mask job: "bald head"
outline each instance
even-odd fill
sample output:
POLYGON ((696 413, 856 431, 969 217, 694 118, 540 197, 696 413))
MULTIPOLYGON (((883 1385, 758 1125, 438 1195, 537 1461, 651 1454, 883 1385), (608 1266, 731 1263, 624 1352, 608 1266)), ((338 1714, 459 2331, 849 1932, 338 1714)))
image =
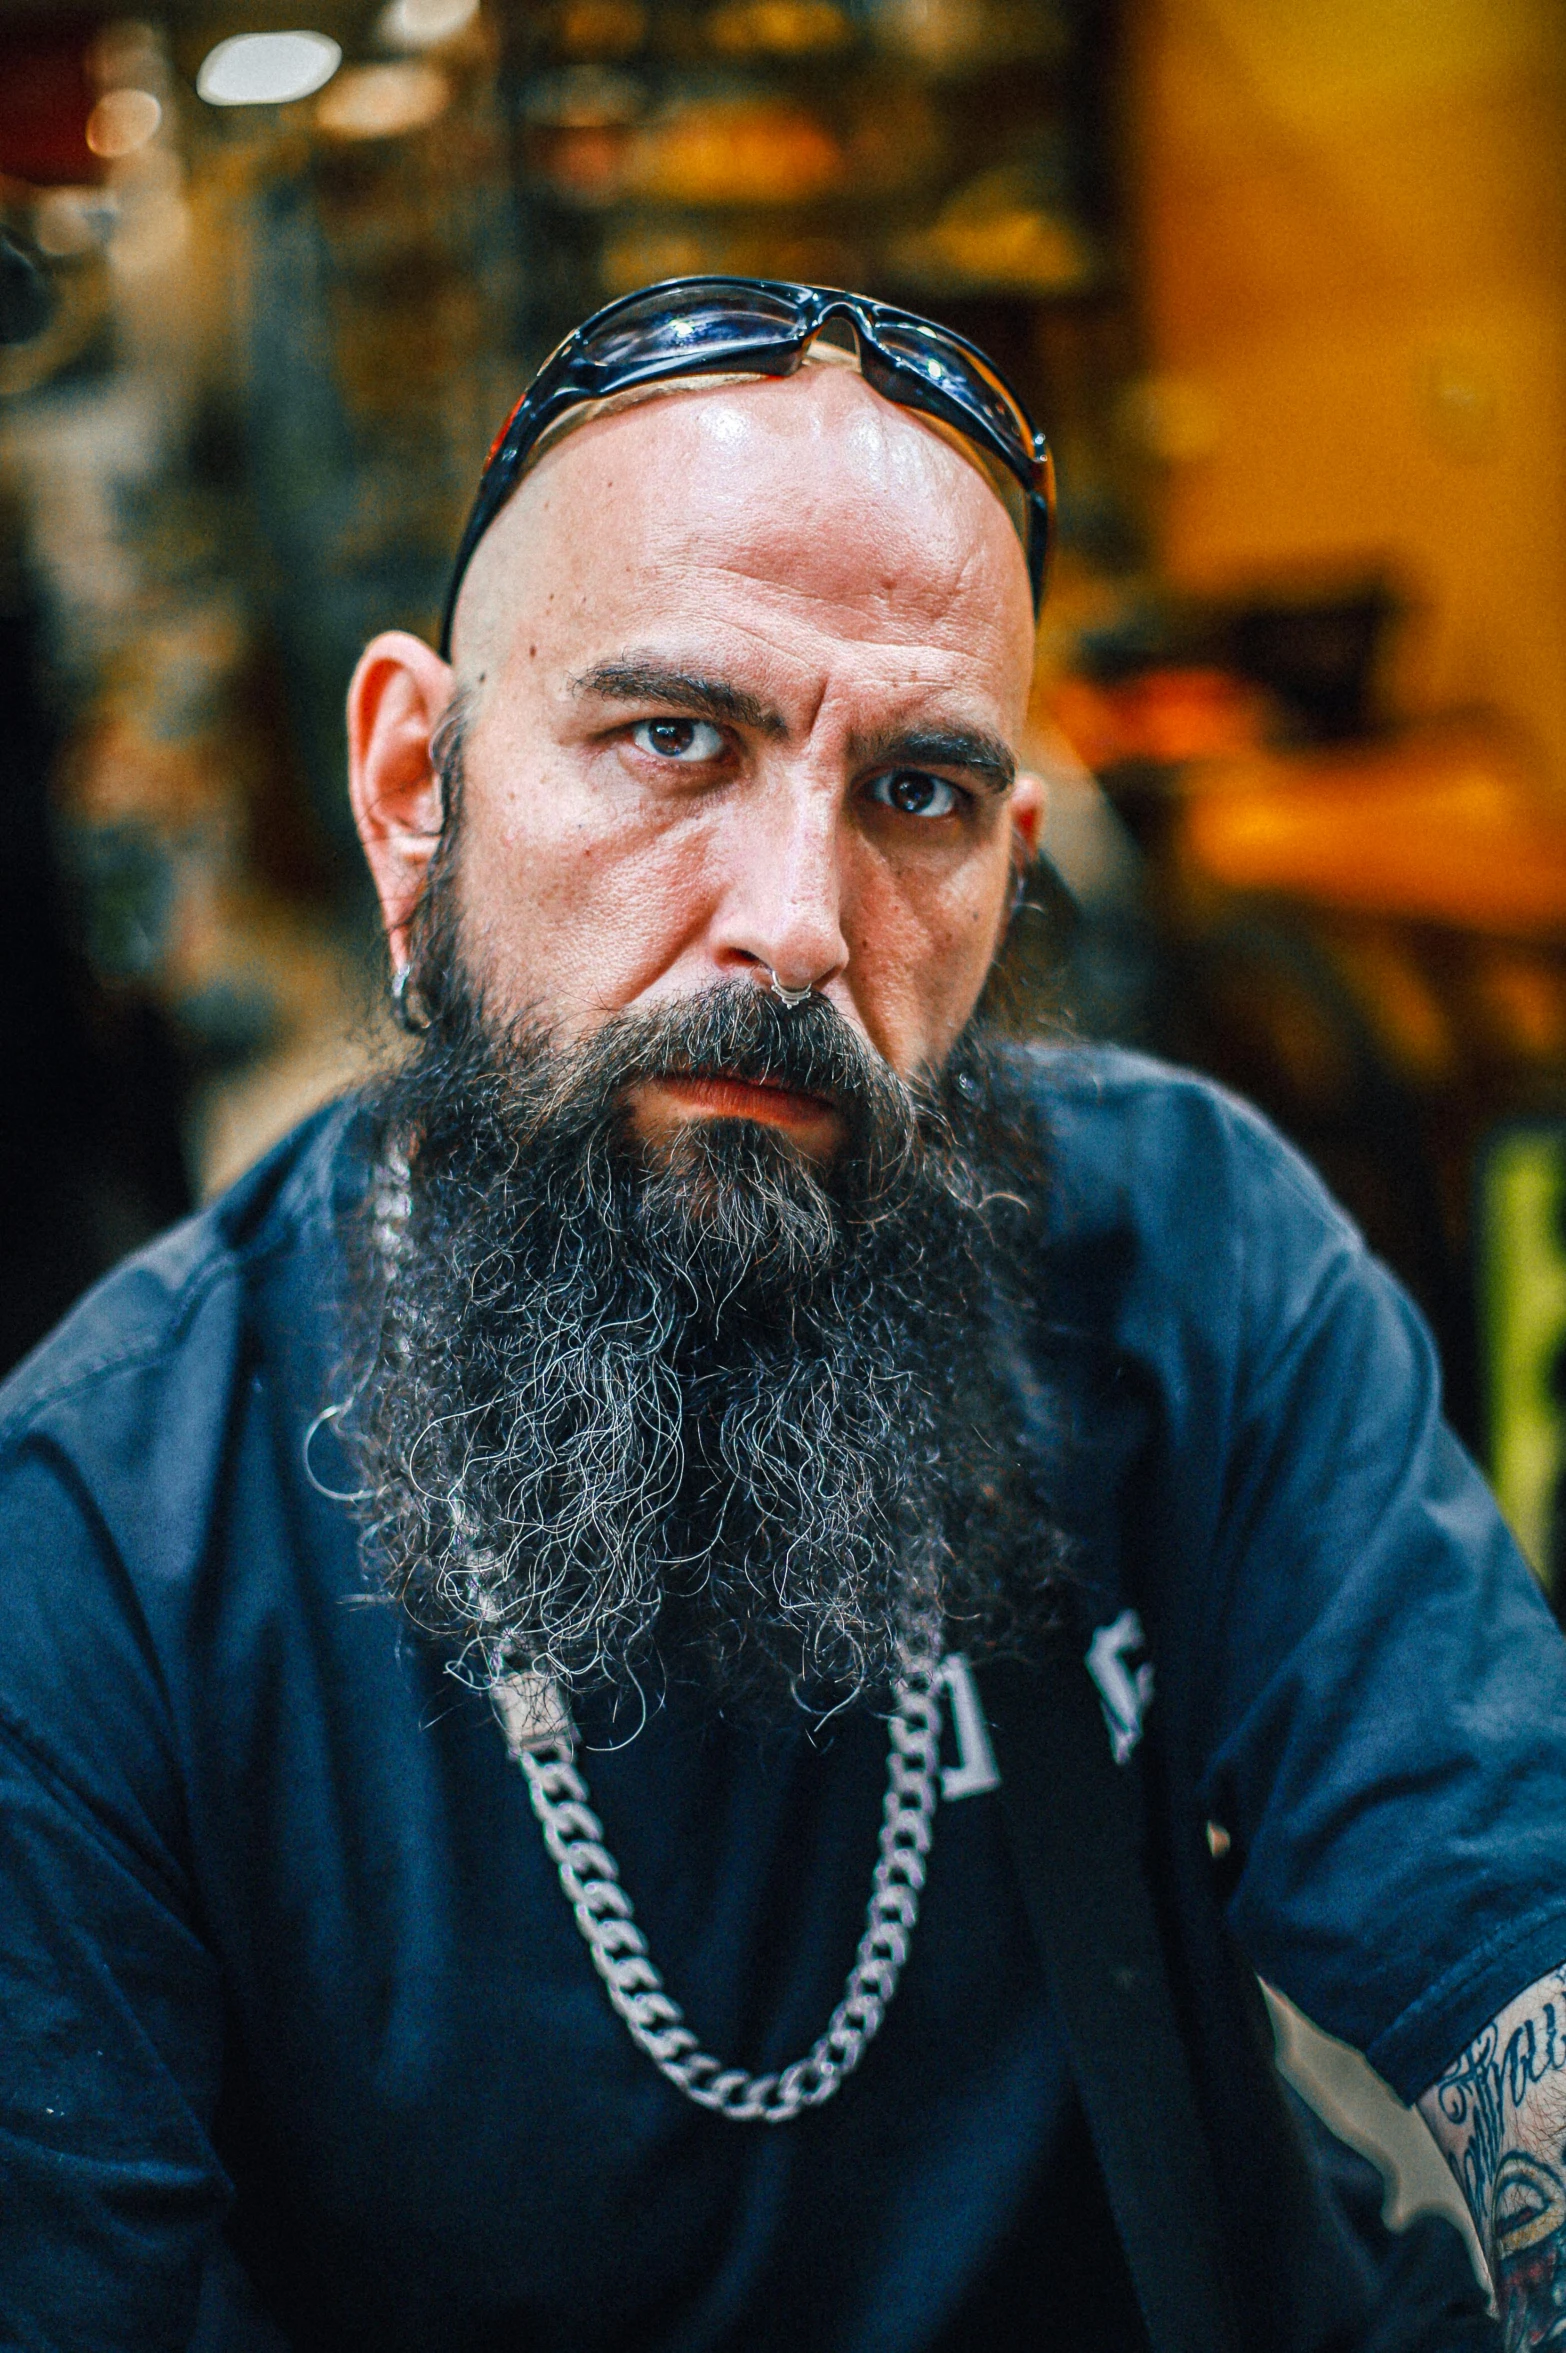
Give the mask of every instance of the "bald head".
POLYGON ((452 644, 459 682, 476 694, 509 662, 524 632, 590 605, 605 616, 628 599, 744 590, 761 610, 814 606, 853 634, 910 642, 964 634, 981 612, 1027 682, 1034 620, 1025 559, 1010 516, 980 466, 932 426, 873 392, 852 365, 807 365, 792 377, 678 389, 596 418, 568 434, 538 461, 477 547, 456 608, 452 644))
MULTIPOLYGON (((815 365, 790 378, 701 386, 593 417, 546 451, 477 546, 454 616, 455 679, 467 707, 459 847, 443 871, 467 969, 498 1013, 539 1018, 561 1037, 740 978, 819 992, 900 1073, 939 1066, 973 1010, 1007 920, 1012 878, 1036 840, 1041 788, 1014 773, 1030 678, 1034 619, 1026 562, 1007 509, 984 473, 924 422, 873 393, 853 366, 815 365)), ((401 961, 445 808, 429 742, 453 692, 453 669, 421 642, 393 632, 367 649, 350 696, 351 775, 358 819, 381 895, 394 961, 401 961)), ((831 1118, 801 1142, 830 1151, 831 1118)), ((648 1104, 648 1121, 677 1116, 668 1103, 648 1104)))

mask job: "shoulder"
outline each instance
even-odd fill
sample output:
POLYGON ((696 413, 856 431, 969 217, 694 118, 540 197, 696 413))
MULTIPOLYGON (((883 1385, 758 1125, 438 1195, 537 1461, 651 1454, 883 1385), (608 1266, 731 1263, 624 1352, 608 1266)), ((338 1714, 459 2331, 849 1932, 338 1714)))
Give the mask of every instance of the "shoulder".
POLYGON ((1253 1107, 1202 1075, 1110 1046, 1025 1048, 1017 1067, 1047 1135, 1051 1190, 1044 1221, 1053 1278, 1070 1292, 1075 1282, 1110 1283, 1126 1316, 1162 1328, 1185 1315, 1228 1332, 1239 1346, 1270 1324, 1296 1322, 1310 1296, 1345 1281, 1379 1288, 1387 1282, 1355 1227, 1303 1159, 1253 1107))
POLYGON ((51 1336, 0 1387, 0 1530, 10 1530, 2 1573, 13 1588, 22 1577, 52 1575, 45 1553, 82 1560, 91 1549, 125 1565, 138 1582, 166 1589, 187 1579, 205 1540, 229 1447, 237 1399, 333 1296, 334 1202, 354 1179, 353 1104, 332 1106, 289 1137, 221 1199, 124 1262, 84 1297, 51 1336), (34 1530, 27 1545, 16 1541, 22 1519, 34 1530))
POLYGON ((317 1115, 292 1133, 220 1199, 130 1256, 87 1292, 49 1336, 0 1385, 0 1460, 44 1421, 96 1409, 116 1386, 168 1367, 189 1351, 208 1354, 232 1343, 244 1320, 244 1296, 266 1263, 313 1240, 312 1228, 324 1229, 343 1178, 354 1105, 342 1102, 317 1115))
POLYGON ((1052 1378, 1055 1416, 1067 1436, 1060 1449, 1089 1517, 1129 1480, 1157 1504, 1162 1579, 1175 1553, 1217 1591, 1218 1566, 1241 1523, 1235 1507, 1262 1481, 1269 1493, 1337 1485, 1349 1456, 1374 1455, 1373 1476, 1394 1479, 1439 1409, 1439 1368, 1421 1316, 1311 1170, 1258 1112, 1201 1076, 1115 1049, 1029 1049, 1021 1065, 1047 1144, 1047 1199, 1028 1222, 1038 1239, 1023 1250, 1033 1362, 1052 1378))
POLYGON ((286 1354, 283 1325, 304 1321, 309 1300, 333 1289, 323 1278, 335 1197, 351 1179, 352 1105, 338 1106, 305 1124, 223 1198, 114 1269, 0 1389, 0 1737, 49 1778, 79 1794, 143 1853, 172 1849, 178 1802, 167 1764, 180 1746, 169 1725, 191 1623, 202 1607, 203 1572, 232 1503, 233 1471, 246 1399, 286 1354))
POLYGON ((1196 1187, 1179 1204, 1185 1213, 1204 1204, 1240 1209, 1259 1206, 1341 1240, 1357 1239, 1353 1226, 1300 1156, 1255 1108, 1204 1075, 1117 1047, 1072 1045, 1023 1048, 1016 1062, 1051 1134, 1062 1215, 1072 1218, 1121 1216, 1154 1221, 1169 1204, 1171 1182, 1196 1187))

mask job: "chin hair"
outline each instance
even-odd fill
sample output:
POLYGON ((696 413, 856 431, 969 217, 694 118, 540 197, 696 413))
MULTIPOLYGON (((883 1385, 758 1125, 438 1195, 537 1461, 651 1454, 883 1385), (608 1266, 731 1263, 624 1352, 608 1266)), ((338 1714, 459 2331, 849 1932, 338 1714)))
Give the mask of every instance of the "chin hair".
POLYGON ((1007 1055, 970 1036, 938 1081, 902 1082, 821 998, 795 1010, 748 983, 608 1022, 587 1040, 559 1045, 533 1022, 496 1023, 453 961, 426 995, 432 1023, 406 1064, 365 1103, 372 1178, 347 1236, 352 1277, 342 1434, 358 1466, 365 1557, 372 1572, 472 1680, 520 1667, 547 1674, 569 1693, 637 1693, 663 1678, 693 1677, 720 1707, 769 1715, 800 1706, 817 1713, 891 1688, 912 1621, 943 1613, 970 1649, 1016 1641, 1051 1610, 1066 1551, 1046 1509, 1047 1459, 1036 1416, 1025 1417, 1002 1336, 1048 1176, 1047 1137, 1007 1055), (768 1079, 833 1101, 844 1142, 819 1166, 778 1130, 740 1118, 693 1121, 651 1144, 630 1127, 626 1091, 645 1078, 711 1070, 768 1079))

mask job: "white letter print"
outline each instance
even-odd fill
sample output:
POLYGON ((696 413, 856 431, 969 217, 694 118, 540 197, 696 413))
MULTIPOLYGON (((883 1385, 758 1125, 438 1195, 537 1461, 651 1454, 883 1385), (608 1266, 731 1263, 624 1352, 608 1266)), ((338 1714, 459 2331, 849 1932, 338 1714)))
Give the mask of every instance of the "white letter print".
POLYGON ((1088 1670, 1099 1692, 1114 1763, 1125 1766, 1141 1738, 1143 1714, 1153 1698, 1154 1672, 1151 1661, 1145 1661, 1132 1672, 1127 1665, 1127 1655, 1144 1646, 1144 1634, 1137 1611, 1128 1608, 1111 1624, 1096 1630, 1085 1658, 1088 1670))
POLYGON ((978 1690, 969 1662, 963 1654, 947 1654, 935 1677, 937 1688, 944 1685, 949 1697, 959 1762, 942 1770, 941 1781, 942 1797, 945 1802, 998 1789, 1001 1780, 978 1690))

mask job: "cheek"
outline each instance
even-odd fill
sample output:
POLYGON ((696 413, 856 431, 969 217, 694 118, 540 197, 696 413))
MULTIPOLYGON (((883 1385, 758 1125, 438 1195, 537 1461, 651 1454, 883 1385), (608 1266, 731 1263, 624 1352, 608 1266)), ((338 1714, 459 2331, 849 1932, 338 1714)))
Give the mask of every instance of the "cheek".
POLYGON ((653 984, 705 918, 705 856, 700 827, 655 826, 584 792, 573 777, 545 772, 523 788, 500 789, 478 797, 465 830, 459 882, 462 922, 469 955, 507 1011, 534 1005, 570 1030, 580 1015, 620 1010, 653 984))
POLYGON ((976 1006, 1000 938, 1007 886, 1007 854, 1003 844, 997 852, 988 850, 941 879, 884 869, 866 876, 859 892, 850 938, 850 972, 858 971, 856 990, 866 1027, 879 1049, 906 1075, 923 1063, 937 1063, 945 1057, 976 1006))

